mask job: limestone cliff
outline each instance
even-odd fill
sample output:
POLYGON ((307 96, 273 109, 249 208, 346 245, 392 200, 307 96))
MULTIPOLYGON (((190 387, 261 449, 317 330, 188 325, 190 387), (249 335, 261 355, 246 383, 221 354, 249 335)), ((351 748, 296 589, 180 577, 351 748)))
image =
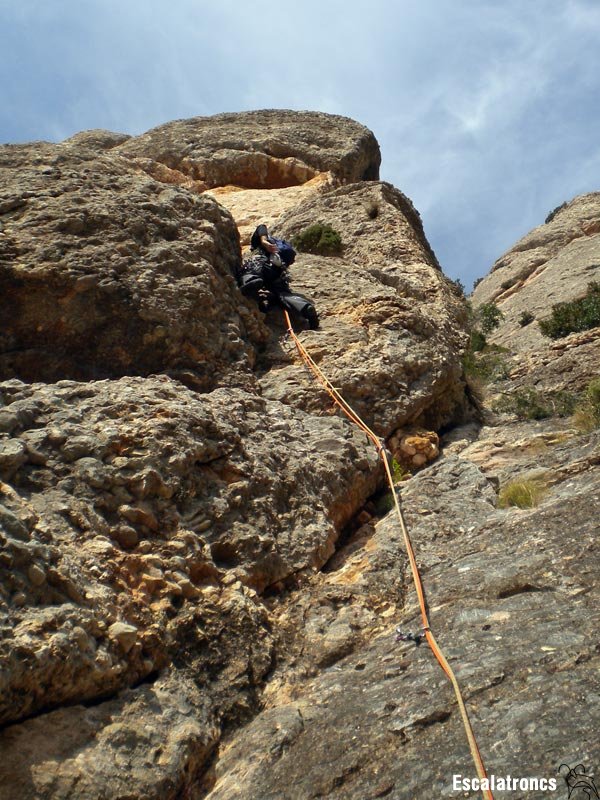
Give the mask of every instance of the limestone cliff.
MULTIPOLYGON (((395 643, 394 628, 419 625, 405 554, 393 520, 381 508, 382 472, 377 453, 335 409, 298 363, 277 310, 264 317, 240 295, 231 274, 250 231, 261 220, 287 238, 318 221, 337 228, 344 246, 336 257, 299 254, 292 270, 292 285, 314 298, 322 317, 321 331, 300 331, 301 340, 345 397, 390 444, 419 440, 402 435, 420 425, 443 432, 469 414, 461 357, 468 341, 466 305, 435 259, 414 206, 399 190, 378 180, 379 149, 372 133, 351 120, 322 114, 266 111, 173 122, 135 138, 103 131, 85 132, 63 142, 0 147, 0 305, 0 622, 0 800, 239 798, 244 800, 446 796, 454 772, 473 772, 450 688, 426 647, 395 643)), ((487 765, 496 773, 545 774, 573 756, 593 766, 600 761, 593 723, 597 710, 595 630, 593 532, 597 502, 597 439, 545 421, 534 431, 503 420, 496 428, 461 427, 448 434, 441 460, 404 483, 403 500, 424 576, 436 633, 457 667, 487 765), (552 475, 543 505, 525 512, 497 508, 497 490, 510 472, 531 470, 534 465, 552 475)), ((431 430, 420 438, 437 455, 437 438, 431 430)))

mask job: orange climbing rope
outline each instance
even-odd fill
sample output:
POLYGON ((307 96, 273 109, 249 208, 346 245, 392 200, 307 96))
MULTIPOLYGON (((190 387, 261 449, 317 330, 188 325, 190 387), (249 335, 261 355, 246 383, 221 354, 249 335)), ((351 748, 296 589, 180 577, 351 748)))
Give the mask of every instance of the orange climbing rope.
MULTIPOLYGON (((382 460, 394 500, 396 510, 409 560, 419 604, 424 634, 432 651, 453 687, 473 759, 479 779, 489 785, 488 777, 479 748, 477 744, 458 682, 451 667, 435 639, 430 627, 422 582, 409 534, 404 519, 383 443, 343 398, 314 361, 293 330, 288 312, 284 310, 288 331, 304 363, 346 416, 363 431, 375 446, 382 460)), ((491 790, 482 788, 482 796, 488 800, 494 800, 491 790)))

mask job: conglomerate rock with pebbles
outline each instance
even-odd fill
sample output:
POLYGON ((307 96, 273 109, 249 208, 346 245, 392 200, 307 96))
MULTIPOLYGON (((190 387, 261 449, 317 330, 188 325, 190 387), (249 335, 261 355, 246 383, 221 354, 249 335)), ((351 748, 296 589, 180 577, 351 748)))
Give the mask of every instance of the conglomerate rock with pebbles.
MULTIPOLYGON (((0 196, 0 271, 3 329, 0 335, 0 707, 0 800, 270 798, 416 798, 447 793, 450 772, 472 770, 448 685, 425 649, 394 642, 394 627, 419 627, 401 537, 384 510, 380 456, 335 409, 298 363, 277 310, 264 317, 238 291, 232 274, 241 257, 237 222, 248 235, 252 202, 269 211, 273 232, 291 238, 313 223, 331 223, 340 233, 343 247, 335 257, 299 253, 291 273, 293 287, 314 297, 321 315, 321 331, 298 331, 317 363, 399 457, 436 457, 440 432, 468 411, 460 357, 467 343, 465 305, 455 286, 443 275, 410 200, 378 179, 379 150, 373 134, 355 122, 321 114, 269 111, 174 122, 135 138, 103 131, 84 132, 59 145, 40 143, 0 148, 5 180, 0 196)), ((593 643, 595 566, 591 528, 596 500, 596 435, 561 437, 543 429, 540 447, 522 430, 523 448, 510 450, 510 432, 484 435, 478 448, 474 423, 442 441, 442 460, 403 484, 403 499, 423 570, 435 626, 459 672, 482 747, 496 771, 528 768, 541 774, 573 754, 596 764, 593 643), (496 489, 515 463, 529 471, 534 461, 556 476, 541 507, 524 513, 496 508, 496 489)))

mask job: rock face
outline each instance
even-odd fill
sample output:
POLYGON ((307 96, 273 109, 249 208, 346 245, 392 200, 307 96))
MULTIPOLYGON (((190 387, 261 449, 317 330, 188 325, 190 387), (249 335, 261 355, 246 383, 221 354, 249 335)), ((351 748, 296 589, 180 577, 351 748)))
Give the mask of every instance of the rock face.
MULTIPOLYGON (((488 770, 498 776, 529 775, 555 777, 559 763, 580 758, 588 764, 597 763, 598 747, 593 721, 599 710, 595 671, 599 661, 594 634, 599 612, 590 594, 597 581, 597 556, 592 556, 595 524, 591 515, 598 512, 598 465, 592 466, 560 479, 543 505, 531 512, 497 510, 493 484, 464 456, 450 457, 411 480, 403 493, 409 523, 426 580, 436 634, 457 670, 488 770)), ((243 732, 228 742, 216 766, 208 798, 343 798, 452 796, 452 775, 473 776, 473 769, 451 689, 427 648, 394 642, 393 618, 407 631, 419 627, 413 594, 402 602, 399 595, 388 591, 394 581, 406 585, 405 561, 398 551, 385 567, 385 583, 378 588, 365 583, 345 585, 347 594, 373 592, 372 603, 400 600, 400 607, 380 611, 378 628, 356 614, 349 618, 366 637, 347 646, 345 655, 321 669, 305 663, 310 679, 267 696, 267 707, 243 732)), ((368 551, 371 560, 393 552, 397 531, 391 519, 379 524, 368 551)), ((343 625, 348 601, 325 623, 330 638, 343 625)), ((318 608, 309 609, 305 639, 310 640, 318 608)), ((582 457, 598 445, 597 440, 580 443, 582 457)), ((546 793, 533 791, 526 796, 541 799, 546 793)), ((575 455, 572 444, 560 457, 575 455)))
POLYGON ((495 302, 505 315, 499 327, 492 335, 492 340, 511 349, 526 352, 543 349, 547 342, 542 335, 537 324, 519 325, 519 319, 523 312, 529 312, 538 320, 548 317, 552 304, 568 301, 584 296, 589 282, 600 280, 600 193, 591 193, 574 199, 556 212, 549 222, 536 228, 524 237, 494 264, 489 275, 477 285, 473 293, 473 305, 495 302))
POLYGON ((381 158, 378 144, 370 130, 347 118, 315 112, 265 110, 196 118, 167 123, 125 143, 118 150, 126 156, 146 160, 151 170, 153 161, 208 188, 231 185, 254 189, 274 189, 302 184, 321 173, 331 172, 343 182, 378 179, 381 158))
MULTIPOLYGON (((600 511, 600 438, 598 432, 583 434, 564 419, 518 422, 484 412, 494 426, 471 425, 457 428, 442 439, 442 460, 402 485, 402 504, 425 583, 432 625, 458 675, 488 771, 497 776, 537 776, 557 780, 557 792, 569 790, 558 768, 583 762, 589 775, 600 759, 594 719, 599 712, 597 671, 600 661, 594 630, 598 623, 596 520, 600 511), (540 504, 528 509, 498 507, 498 491, 513 481, 534 481, 544 489, 540 504)), ((451 689, 428 649, 393 639, 396 622, 405 631, 419 630, 418 609, 396 523, 391 516, 378 524, 363 524, 341 548, 303 596, 291 597, 279 623, 284 632, 304 627, 285 648, 289 660, 271 676, 264 694, 265 709, 241 732, 226 738, 202 798, 287 798, 411 798, 453 796, 452 775, 473 776, 473 768, 451 689)), ((503 355, 510 363, 509 375, 499 384, 506 392, 526 386, 577 392, 598 372, 597 331, 588 331, 534 351, 529 344, 503 355)), ((399 457, 406 445, 418 453, 417 442, 433 445, 434 438, 409 432, 391 437, 390 444, 399 457)), ((548 794, 538 787, 525 793, 540 800, 548 794)), ((481 283, 480 301, 483 294, 494 273, 481 283)))
MULTIPOLYGON (((437 428, 453 416, 464 399, 459 355, 465 346, 465 306, 448 279, 444 277, 423 233, 420 219, 408 199, 387 183, 370 182, 343 186, 314 198, 282 216, 275 227, 275 233, 289 239, 315 222, 330 224, 342 234, 343 250, 338 258, 300 254, 291 270, 293 286, 315 300, 326 336, 312 332, 306 334, 306 341, 322 369, 356 411, 382 436, 387 436, 398 427, 417 421, 437 428)), ((322 406, 322 398, 294 365, 282 363, 278 353, 261 358, 258 366, 269 370, 260 380, 263 392, 269 397, 311 409, 322 406)))
POLYGON ((106 138, 80 137, 57 146, 43 144, 2 147, 0 153, 2 177, 0 255, 0 290, 3 300, 3 323, 0 335, 0 372, 3 377, 18 377, 25 380, 89 379, 168 371, 205 390, 226 381, 228 371, 236 384, 248 383, 253 348, 244 341, 258 325, 240 304, 231 272, 239 258, 236 229, 231 217, 213 200, 153 180, 134 171, 128 161, 106 148, 106 138))
MULTIPOLYGON (((3 184, 0 243, 3 326, 0 342, 0 554, 2 618, 0 713, 3 762, 0 768, 0 797, 22 798, 198 796, 220 737, 257 713, 267 676, 301 646, 322 665, 333 663, 362 639, 356 619, 373 629, 379 622, 360 590, 343 617, 314 615, 313 640, 302 645, 295 632, 305 608, 298 587, 314 585, 315 596, 344 603, 347 570, 327 566, 346 558, 335 549, 350 531, 369 540, 374 512, 361 510, 383 481, 379 456, 307 380, 292 349, 281 346, 282 318, 274 312, 265 321, 252 303, 242 299, 231 275, 240 260, 239 237, 233 216, 202 190, 237 184, 237 214, 255 191, 274 192, 272 220, 286 233, 317 221, 336 222, 346 247, 335 260, 299 255, 293 281, 314 294, 323 316, 323 335, 301 333, 311 350, 384 437, 412 419, 448 421, 465 406, 459 363, 465 310, 437 266, 411 202, 390 186, 367 180, 378 176, 379 150, 372 133, 351 121, 317 114, 261 113, 175 123, 134 139, 104 131, 84 132, 58 145, 40 144, 2 147, 3 184)), ((367 560, 360 583, 383 579, 398 550, 382 541, 382 552, 367 560)), ((302 659, 288 668, 303 679, 302 659)), ((397 576, 389 586, 403 591, 397 576)))
POLYGON ((230 211, 236 222, 240 236, 240 242, 243 248, 249 248, 251 237, 259 219, 271 229, 285 212, 304 202, 309 202, 318 195, 338 185, 339 181, 330 173, 319 173, 317 176, 300 185, 267 190, 263 189, 245 189, 233 186, 218 187, 205 192, 230 211))
POLYGON ((524 390, 581 392, 600 371, 600 327, 554 340, 542 335, 537 321, 549 318, 553 304, 575 300, 586 295, 589 283, 600 279, 600 193, 592 193, 575 199, 556 210, 547 223, 533 230, 495 263, 490 273, 478 284, 473 293, 473 303, 476 308, 485 303, 495 303, 504 316, 498 327, 487 337, 490 342, 507 349, 505 371, 510 380, 510 385, 498 385, 498 391, 524 390), (535 318, 523 326, 522 315, 527 312, 535 318))
MULTIPOLYGON (((443 275, 409 199, 378 179, 379 152, 373 134, 352 121, 316 113, 254 112, 171 123, 138 138, 91 130, 58 145, 41 143, 0 149, 5 180, 0 201, 0 274, 3 329, 0 333, 0 629, 0 800, 160 800, 353 798, 451 796, 452 774, 473 772, 450 687, 425 646, 395 642, 395 628, 418 630, 417 609, 400 532, 387 511, 379 455, 334 407, 301 367, 277 310, 264 317, 240 295, 231 275, 241 255, 238 232, 266 219, 275 233, 290 238, 316 222, 331 224, 340 233, 344 247, 335 258, 298 253, 291 284, 315 299, 323 321, 321 331, 297 330, 317 363, 402 462, 416 468, 443 454, 402 486, 402 502, 423 574, 435 633, 457 671, 490 772, 553 777, 560 762, 600 764, 594 721, 597 717, 594 519, 598 516, 598 433, 579 434, 563 421, 460 428, 440 440, 434 430, 454 424, 468 410, 460 358, 467 341, 465 304, 443 275), (527 511, 498 509, 497 491, 511 475, 533 472, 548 484, 542 504, 527 511)), ((587 341, 562 354, 576 361, 587 341)))
POLYGON ((291 413, 255 396, 228 389, 198 396, 164 378, 80 384, 63 381, 52 387, 3 384, 2 425, 7 437, 0 444, 0 477, 12 487, 5 490, 2 594, 17 609, 1 645, 8 663, 18 650, 20 656, 3 688, 2 722, 18 719, 51 704, 91 699, 142 679, 165 663, 167 644, 177 625, 177 608, 187 600, 199 606, 203 589, 211 594, 227 573, 258 591, 309 566, 321 566, 332 553, 337 531, 376 488, 376 454, 364 453, 364 442, 338 420, 291 413))

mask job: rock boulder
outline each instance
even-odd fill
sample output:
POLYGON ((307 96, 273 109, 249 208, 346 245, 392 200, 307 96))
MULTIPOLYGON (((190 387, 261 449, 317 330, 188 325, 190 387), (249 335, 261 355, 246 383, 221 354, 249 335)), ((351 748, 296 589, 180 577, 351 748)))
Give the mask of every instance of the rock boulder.
POLYGON ((207 188, 232 185, 255 189, 273 189, 302 184, 323 172, 331 172, 342 181, 373 180, 379 178, 380 152, 376 139, 368 129, 348 118, 316 112, 276 110, 263 110, 179 120, 160 126, 119 146, 119 152, 128 157, 145 160, 146 166, 152 169, 152 162, 163 165, 207 188))
MULTIPOLYGON (((466 342, 466 306, 453 285, 443 274, 423 233, 421 221, 411 202, 400 192, 384 182, 362 182, 330 190, 281 215, 273 231, 289 240, 314 223, 330 224, 341 235, 343 250, 336 256, 299 254, 291 270, 292 287, 313 299, 321 317, 321 331, 303 333, 306 346, 344 398, 381 436, 388 436, 397 428, 413 422, 438 428, 460 414, 464 399, 461 358, 466 342)), ((322 409, 327 401, 305 373, 286 357, 273 339, 258 361, 261 387, 265 396, 315 411, 322 409)), ((273 325, 280 319, 279 312, 272 313, 273 325)))
POLYGON ((169 372, 204 390, 228 382, 248 384, 254 353, 250 338, 261 339, 259 319, 241 301, 231 273, 240 260, 237 231, 230 215, 210 198, 159 183, 134 170, 126 159, 97 147, 98 137, 77 136, 63 145, 42 144, 0 147, 0 168, 3 184, 0 196, 0 292, 3 303, 3 322, 0 334, 0 376, 32 380, 85 379, 169 372))

